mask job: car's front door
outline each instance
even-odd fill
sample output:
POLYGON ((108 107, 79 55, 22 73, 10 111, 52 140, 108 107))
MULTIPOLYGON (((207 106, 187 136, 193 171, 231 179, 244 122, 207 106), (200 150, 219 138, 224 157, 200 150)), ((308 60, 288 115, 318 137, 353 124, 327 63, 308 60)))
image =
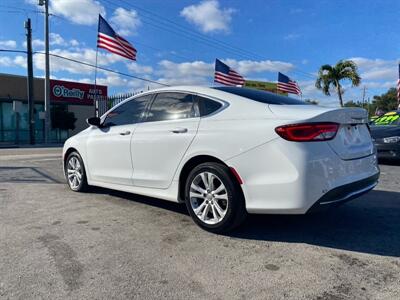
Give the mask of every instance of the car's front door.
POLYGON ((136 128, 137 124, 141 119, 146 108, 152 97, 153 96, 149 95, 130 100, 118 106, 107 114, 100 128, 92 128, 87 142, 87 149, 88 171, 91 180, 109 183, 125 185, 132 185, 132 179, 133 169, 131 157, 131 140, 136 128))
POLYGON ((135 133, 132 139, 132 159, 134 168, 133 177, 133 181, 135 186, 166 189, 171 183, 176 170, 185 153, 196 135, 200 119, 198 115, 196 107, 193 102, 193 98, 190 94, 166 92, 157 94, 147 114, 146 120, 137 126, 135 133))

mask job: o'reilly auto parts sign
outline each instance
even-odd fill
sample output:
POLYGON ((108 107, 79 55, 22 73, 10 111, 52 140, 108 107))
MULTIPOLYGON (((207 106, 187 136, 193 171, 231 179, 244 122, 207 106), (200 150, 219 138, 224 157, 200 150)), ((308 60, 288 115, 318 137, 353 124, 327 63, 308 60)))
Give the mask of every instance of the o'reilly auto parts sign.
POLYGON ((51 101, 68 103, 72 104, 93 105, 95 99, 102 100, 107 99, 107 86, 96 85, 96 87, 92 84, 87 84, 75 82, 62 81, 58 80, 50 80, 50 87, 51 101))

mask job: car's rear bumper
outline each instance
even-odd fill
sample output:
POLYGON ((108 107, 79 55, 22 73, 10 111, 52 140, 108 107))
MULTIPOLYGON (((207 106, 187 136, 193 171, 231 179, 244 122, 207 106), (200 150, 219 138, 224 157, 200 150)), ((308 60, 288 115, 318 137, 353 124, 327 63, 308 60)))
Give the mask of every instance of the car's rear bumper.
POLYGON ((400 143, 376 143, 375 145, 377 149, 377 152, 378 158, 387 159, 395 158, 400 159, 400 143))
POLYGON ((340 205, 349 201, 357 198, 373 189, 378 183, 379 173, 359 181, 340 186, 333 189, 328 192, 317 201, 306 213, 311 213, 321 211, 333 207, 340 205))
POLYGON ((379 173, 376 154, 349 160, 344 160, 334 153, 327 143, 293 143, 281 139, 277 139, 226 161, 229 166, 234 167, 243 181, 242 187, 246 202, 246 208, 249 213, 264 214, 306 214, 314 204, 322 199, 343 200, 349 199, 369 189, 377 180, 379 173), (371 183, 363 186, 364 182, 371 183), (369 182, 374 179, 374 183, 369 182))

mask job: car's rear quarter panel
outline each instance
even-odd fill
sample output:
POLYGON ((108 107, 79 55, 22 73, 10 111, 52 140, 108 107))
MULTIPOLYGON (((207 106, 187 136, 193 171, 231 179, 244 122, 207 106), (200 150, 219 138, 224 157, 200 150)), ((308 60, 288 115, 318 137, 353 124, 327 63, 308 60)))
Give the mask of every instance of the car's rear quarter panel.
POLYGON ((244 182, 243 187, 246 198, 246 206, 248 211, 254 213, 299 214, 304 213, 320 198, 331 189, 372 176, 379 172, 376 162, 376 154, 367 157, 351 160, 342 160, 329 146, 326 142, 319 142, 301 143, 291 142, 281 139, 275 139, 269 143, 264 144, 243 154, 228 160, 227 164, 236 168, 244 182))

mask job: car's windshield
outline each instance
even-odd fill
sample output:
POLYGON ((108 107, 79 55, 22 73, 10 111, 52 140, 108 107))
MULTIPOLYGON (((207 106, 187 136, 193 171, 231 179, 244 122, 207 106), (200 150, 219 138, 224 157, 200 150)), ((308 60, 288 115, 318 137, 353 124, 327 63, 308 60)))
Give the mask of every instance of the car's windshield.
POLYGON ((391 111, 393 112, 389 112, 378 118, 372 121, 372 125, 380 126, 389 125, 400 125, 400 111, 391 111))
POLYGON ((307 105, 307 103, 290 97, 277 95, 269 92, 252 89, 239 87, 213 87, 215 89, 233 94, 244 97, 259 102, 268 104, 287 105, 307 105))

